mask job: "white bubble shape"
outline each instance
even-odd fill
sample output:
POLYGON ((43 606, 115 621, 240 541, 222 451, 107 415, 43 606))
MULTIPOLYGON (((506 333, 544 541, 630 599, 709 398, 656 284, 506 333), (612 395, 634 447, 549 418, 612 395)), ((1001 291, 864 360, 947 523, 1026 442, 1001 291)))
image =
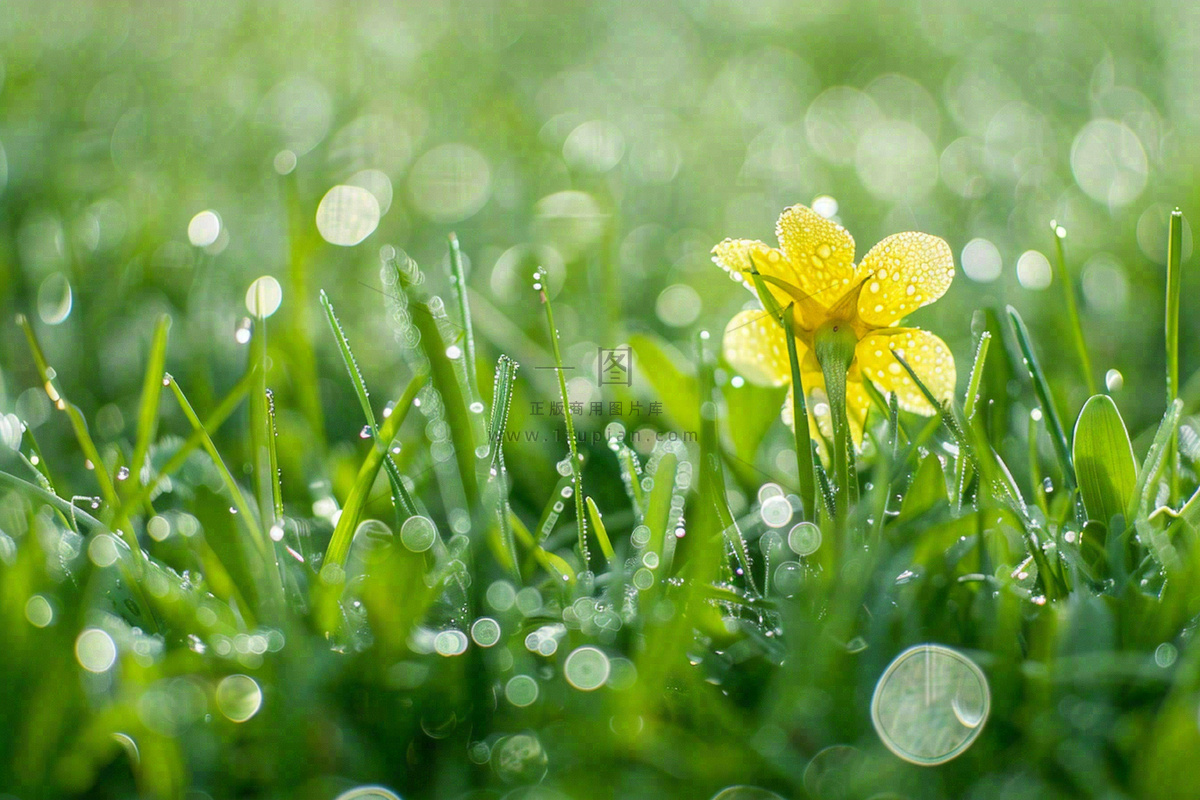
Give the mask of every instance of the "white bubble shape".
POLYGON ((483 617, 476 620, 471 627, 471 637, 474 642, 482 647, 490 647, 495 645, 499 641, 501 634, 501 628, 499 624, 495 619, 488 617, 483 617))
POLYGON ((187 230, 189 242, 195 247, 208 247, 216 242, 221 232, 221 220, 217 212, 210 210, 205 210, 198 213, 190 220, 187 230))
POLYGON ((583 646, 570 653, 564 663, 564 675, 567 681, 574 687, 582 691, 592 691, 603 686, 610 673, 610 663, 608 657, 596 647, 590 646, 583 646))
POLYGON ((466 649, 469 643, 466 635, 460 631, 451 629, 442 631, 437 634, 434 641, 434 649, 439 655, 450 657, 461 655, 466 649))
POLYGON ((338 795, 334 800, 401 800, 400 796, 391 790, 385 787, 377 785, 369 785, 354 788, 338 795))
POLYGON ((1019 257, 1017 264, 1017 276, 1020 283, 1024 288, 1037 291, 1043 290, 1049 287, 1052 281, 1052 272, 1050 263, 1046 256, 1037 250, 1028 250, 1019 257))
POLYGON ((790 501, 785 497, 776 495, 769 497, 761 503, 760 516, 765 524, 773 528, 781 528, 790 522, 794 513, 790 501))
POLYGON ((106 631, 98 628, 89 628, 82 631, 76 639, 75 648, 76 657, 82 667, 89 672, 98 673, 103 673, 112 667, 116 660, 117 652, 115 641, 106 631))
POLYGON ((505 684, 505 697, 513 706, 526 707, 536 701, 539 693, 539 687, 536 680, 530 676, 521 674, 513 677, 505 684))
POLYGON ((264 275, 254 280, 248 288, 245 299, 246 308, 253 316, 264 319, 273 315, 278 309, 282 300, 282 289, 277 279, 269 275, 264 275))
POLYGON ((69 316, 73 307, 73 291, 68 278, 62 272, 53 272, 40 282, 37 294, 37 304, 38 314, 43 323, 50 325, 58 325, 65 321, 69 316))
POLYGON ((821 529, 814 523, 806 521, 797 524, 788 532, 788 547, 798 555, 805 556, 813 554, 819 549, 822 541, 821 529))
POLYGON ((467 145, 450 143, 438 146, 423 154, 412 167, 408 180, 408 188, 411 200, 417 210, 432 221, 445 224, 460 222, 474 215, 484 206, 490 197, 492 184, 491 168, 482 154, 467 145))
POLYGON ((316 214, 316 223, 319 233, 325 241, 338 246, 354 246, 366 239, 378 226, 382 213, 379 201, 369 189, 355 185, 337 185, 330 189, 319 203, 316 214))
POLYGON ((1073 140, 1070 157, 1072 171, 1079 186, 1089 197, 1112 208, 1128 205, 1142 193, 1147 183, 1149 165, 1145 150, 1136 133, 1123 123, 1109 119, 1094 119, 1086 124, 1073 140))
POLYGON ((54 611, 52 606, 45 596, 36 593, 27 600, 25 607, 25 615, 28 622, 38 628, 45 628, 53 622, 54 616, 54 611))
POLYGON ((949 761, 966 750, 980 734, 990 710, 990 692, 985 675, 969 657, 941 645, 923 644, 904 651, 892 662, 877 683, 871 702, 872 722, 883 743, 898 757, 915 764, 930 766, 949 761))
POLYGON ((408 549, 414 552, 423 552, 430 549, 433 545, 437 535, 436 527, 431 519, 421 516, 408 517, 402 525, 400 535, 402 544, 408 549))
POLYGON ((236 723, 246 722, 258 713, 262 705, 263 697, 259 684, 252 677, 242 674, 228 675, 220 681, 216 689, 215 698, 218 709, 227 718, 236 723))
POLYGON ((1002 270, 1002 257, 997 247, 989 240, 982 238, 975 238, 968 242, 962 251, 961 262, 965 274, 972 280, 983 283, 991 282, 1000 277, 1002 270))

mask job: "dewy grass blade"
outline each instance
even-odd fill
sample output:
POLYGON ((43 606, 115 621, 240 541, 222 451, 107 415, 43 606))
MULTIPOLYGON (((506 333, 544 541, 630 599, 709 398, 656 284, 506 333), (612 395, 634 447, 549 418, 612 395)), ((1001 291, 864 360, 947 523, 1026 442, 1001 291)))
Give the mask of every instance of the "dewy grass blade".
POLYGON ((515 376, 519 365, 506 355, 501 355, 497 363, 495 375, 490 429, 491 455, 491 475, 497 486, 496 509, 502 550, 509 562, 508 566, 519 577, 519 559, 515 544, 513 528, 510 522, 508 475, 505 462, 503 449, 515 383, 515 376))
POLYGON ((1065 484, 1070 492, 1076 489, 1075 474, 1070 447, 1056 406, 1047 381, 1035 354, 1029 333, 1022 318, 1015 308, 1008 306, 1007 310, 1011 324, 1042 410, 1065 484))
MULTIPOLYGON (((975 416, 984 369, 991 340, 991 333, 983 329, 979 334, 978 342, 969 378, 967 391, 964 399, 963 414, 964 426, 969 427, 975 424, 975 416)), ((969 459, 967 449, 960 446, 955 461, 955 500, 958 508, 961 509, 969 477, 969 459)))
POLYGON ((426 375, 418 375, 413 378, 381 427, 362 463, 334 530, 326 554, 323 569, 331 565, 343 567, 354 534, 373 483, 387 455, 389 446, 409 412, 418 391, 426 384, 426 375))
MULTIPOLYGON (((246 396, 255 380, 255 368, 246 372, 239 381, 222 400, 204 422, 201 430, 195 430, 172 455, 158 472, 154 475, 133 494, 116 519, 113 527, 118 527, 126 521, 128 510, 138 508, 150 498, 161 482, 181 468, 193 451, 201 445, 205 432, 214 432, 219 429, 246 396)), ((168 381, 164 378, 159 380, 164 386, 168 385, 168 381)))
MULTIPOLYGON (((28 482, 0 470, 0 485, 7 485, 45 503, 71 521, 82 520, 96 533, 111 533, 110 529, 100 520, 92 516, 71 502, 60 497, 52 491, 28 482)), ((132 596, 139 607, 139 618, 150 621, 156 633, 160 630, 159 620, 153 613, 143 588, 139 573, 144 573, 145 565, 134 556, 135 573, 123 559, 117 562, 124 578, 129 585, 132 596)), ((144 560, 145 555, 139 548, 128 548, 128 540, 118 534, 119 541, 132 552, 136 550, 144 560)))
POLYGON ((270 474, 270 483, 272 496, 273 526, 281 524, 284 516, 282 494, 281 477, 278 458, 277 443, 277 429, 275 405, 273 392, 269 388, 266 392, 266 407, 268 428, 267 435, 268 459, 270 474))
MULTIPOLYGON (((711 465, 702 465, 702 470, 707 470, 714 486, 719 488, 711 496, 721 528, 721 533, 733 551, 743 573, 748 592, 757 597, 761 597, 753 573, 750 553, 745 538, 729 506, 727 494, 720 441, 715 435, 717 412, 717 405, 714 399, 715 383, 715 360, 707 345, 709 335, 707 331, 701 331, 696 340, 698 382, 699 386, 702 449, 705 449, 705 442, 711 433, 711 465)), ((647 522, 651 527, 653 536, 655 515, 652 510, 659 504, 652 495, 648 503, 647 522)), ((678 458, 671 454, 672 468, 678 463, 678 458)), ((654 494, 658 494, 659 482, 655 481, 654 494)))
MULTIPOLYGON (((277 467, 272 458, 274 439, 267 383, 267 372, 269 363, 267 317, 256 313, 250 345, 251 358, 256 378, 256 385, 251 396, 249 437, 253 470, 254 490, 260 519, 265 527, 272 528, 277 522, 274 499, 278 492, 277 482, 278 476, 277 467)), ((265 290, 263 281, 257 281, 252 285, 257 294, 254 309, 266 309, 265 290)), ((266 545, 274 553, 274 540, 267 540, 266 545)))
POLYGON ((467 404, 468 416, 476 446, 475 455, 480 458, 488 458, 486 448, 488 440, 487 419, 478 381, 475 338, 465 268, 458 238, 453 232, 448 236, 450 255, 450 282, 456 291, 460 318, 462 353, 455 361, 462 373, 463 391, 467 404))
POLYGON ((846 392, 847 374, 854 357, 855 338, 848 326, 830 325, 819 330, 814 340, 814 350, 823 373, 834 434, 832 458, 833 474, 836 495, 834 509, 834 525, 840 547, 846 545, 842 540, 852 499, 851 484, 857 477, 851 473, 854 468, 851 439, 847 414, 846 392))
POLYGON ((1092 366, 1081 324, 1076 300, 1074 283, 1065 257, 1064 243, 1067 233, 1064 227, 1052 220, 1050 224, 1052 234, 1054 238, 1055 250, 1060 282, 1063 290, 1063 296, 1074 345, 1080 362, 1080 368, 1090 395, 1097 394, 1097 389, 1092 366))
POLYGON ((589 495, 586 499, 587 506, 598 541, 605 559, 611 564, 615 558, 615 554, 599 509, 593 499, 589 495))
POLYGON ((985 329, 980 334, 964 400, 963 410, 965 419, 970 422, 974 417, 987 356, 991 341, 991 333, 985 329))
MULTIPOLYGON (((390 448, 391 440, 379 441, 380 430, 370 403, 369 392, 340 322, 326 293, 322 290, 319 296, 322 307, 325 311, 328 323, 337 343, 347 372, 350 377, 370 432, 383 448, 390 448)), ((418 513, 416 507, 404 485, 401 474, 390 452, 386 452, 384 466, 391 486, 399 524, 418 513)))
POLYGON ((201 442, 217 470, 238 513, 250 534, 253 546, 262 562, 262 575, 265 579, 265 592, 260 593, 260 602, 267 604, 265 618, 274 621, 280 619, 283 612, 283 596, 282 577, 274 544, 265 534, 257 517, 223 460, 212 439, 174 378, 168 374, 165 381, 174 394, 181 409, 196 433, 201 434, 201 442))
MULTIPOLYGON (((1165 320, 1165 336, 1167 371, 1167 402, 1170 406, 1179 396, 1179 312, 1182 276, 1182 240, 1183 218, 1180 209, 1175 209, 1170 216, 1167 255, 1167 282, 1165 320)), ((1171 439, 1167 456, 1168 462, 1168 479, 1170 504, 1174 506, 1179 500, 1178 438, 1175 434, 1171 439)))
POLYGON ((578 537, 578 545, 585 570, 590 560, 586 532, 586 517, 584 511, 584 500, 581 468, 563 363, 561 355, 558 332, 554 320, 552 307, 545 284, 547 274, 540 269, 536 275, 535 288, 538 292, 545 309, 563 406, 574 487, 574 496, 578 537))
POLYGON ((463 331, 463 349, 467 366, 466 379, 466 391, 469 401, 473 404, 480 401, 480 396, 476 371, 476 352, 472 319, 467 288, 466 277, 459 241, 454 232, 448 236, 450 255, 451 281, 456 291, 459 306, 461 323, 463 331))
MULTIPOLYGON (((136 438, 131 463, 134 478, 128 486, 137 486, 141 484, 141 477, 147 454, 156 435, 159 416, 159 402, 163 385, 162 377, 165 371, 165 361, 171 318, 164 314, 159 317, 151 347, 150 355, 145 372, 139 406, 136 438)), ((125 494, 126 500, 132 492, 132 489, 128 489, 125 494)))
POLYGON ((328 323, 338 345, 343 362, 350 377, 365 418, 373 430, 376 426, 376 419, 370 404, 369 394, 362 375, 344 332, 326 292, 322 290, 319 294, 320 303, 326 314, 328 323))
MULTIPOLYGON (((89 432, 85 418, 79 408, 68 401, 56 384, 57 376, 46 360, 35 333, 27 318, 23 314, 17 316, 17 322, 24 332, 45 392, 56 408, 66 413, 77 441, 85 457, 92 466, 103 498, 110 508, 108 513, 122 517, 123 505, 112 479, 89 432)), ((139 573, 143 565, 144 556, 133 529, 126 523, 116 529, 132 551, 135 565, 139 573)))

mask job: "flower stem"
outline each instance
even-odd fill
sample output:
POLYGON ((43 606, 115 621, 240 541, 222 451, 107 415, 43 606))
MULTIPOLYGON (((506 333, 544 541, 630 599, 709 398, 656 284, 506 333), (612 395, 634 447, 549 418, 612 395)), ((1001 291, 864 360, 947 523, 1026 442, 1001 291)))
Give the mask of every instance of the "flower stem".
POLYGON ((792 379, 792 404, 794 443, 797 462, 798 483, 804 518, 809 521, 816 521, 815 508, 816 480, 814 470, 814 461, 807 412, 795 338, 793 305, 789 304, 780 317, 785 331, 792 379))
POLYGON ((846 382, 848 370, 853 360, 856 338, 849 326, 841 323, 830 323, 818 330, 814 341, 816 357, 824 375, 825 387, 830 407, 834 439, 832 459, 836 492, 834 515, 834 524, 840 540, 844 531, 851 497, 851 479, 850 440, 846 404, 846 382))

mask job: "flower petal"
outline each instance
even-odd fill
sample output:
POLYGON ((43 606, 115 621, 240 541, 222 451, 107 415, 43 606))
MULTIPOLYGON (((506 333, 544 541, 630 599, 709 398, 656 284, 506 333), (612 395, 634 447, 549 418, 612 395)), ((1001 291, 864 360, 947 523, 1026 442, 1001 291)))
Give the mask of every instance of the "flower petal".
MULTIPOLYGON (((715 263, 745 285, 757 296, 757 291, 750 273, 755 269, 762 275, 771 277, 792 285, 796 283, 795 270, 781 251, 757 240, 726 239, 712 249, 712 258, 715 263)), ((772 293, 781 306, 785 307, 794 300, 785 289, 768 281, 772 293)))
POLYGON ((854 266, 855 244, 853 238, 841 225, 820 215, 804 205, 795 205, 785 210, 778 220, 776 231, 781 247, 794 269, 795 275, 792 281, 803 293, 812 297, 828 309, 853 285, 859 271, 854 266))
POLYGON ((940 298, 950 286, 954 273, 953 255, 948 244, 941 238, 918 232, 906 232, 887 237, 872 248, 864 257, 860 266, 864 275, 870 275, 860 294, 858 306, 859 318, 868 325, 879 327, 895 325, 906 315, 940 298))
POLYGON ((935 335, 916 328, 900 328, 871 333, 860 340, 856 348, 857 364, 863 376, 869 379, 883 391, 896 394, 899 408, 928 416, 937 413, 893 353, 901 355, 933 395, 941 402, 949 402, 955 389, 956 371, 953 357, 945 342, 935 335))
MULTIPOLYGON (((785 332, 779 324, 764 309, 741 311, 731 319, 726 328, 723 340, 723 352, 726 362, 749 380, 757 384, 779 386, 791 381, 791 371, 785 332)), ((798 355, 803 360, 807 350, 803 342, 797 341, 798 355)))

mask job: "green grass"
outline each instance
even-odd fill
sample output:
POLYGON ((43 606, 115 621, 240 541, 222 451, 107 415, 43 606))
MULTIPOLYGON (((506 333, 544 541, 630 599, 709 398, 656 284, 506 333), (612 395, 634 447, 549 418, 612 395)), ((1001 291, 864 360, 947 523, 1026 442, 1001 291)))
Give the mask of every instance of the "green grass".
MULTIPOLYGON (((834 3, 514 3, 455 0, 431 4, 164 3, 150 15, 133 4, 13 0, 0 15, 0 799, 393 799, 981 800, 1191 798, 1200 784, 1200 367, 1191 228, 1200 151, 1188 58, 1197 33, 1188 4, 1156 0, 1143 9, 907 1, 861 10, 834 3), (756 300, 709 263, 709 247, 726 236, 768 239, 780 207, 831 202, 860 246, 908 228, 944 237, 959 269, 946 297, 910 321, 943 337, 957 357, 957 392, 941 405, 903 357, 898 362, 938 412, 917 417, 874 386, 862 450, 850 447, 837 342, 821 342, 828 396, 794 395, 794 419, 831 405, 831 437, 780 422, 786 389, 753 385, 722 360, 721 331, 735 313, 753 306, 791 332, 792 316, 755 275, 756 300), (368 190, 380 215, 357 246, 334 245, 374 217, 369 199, 316 224, 323 197, 338 184, 368 190), (599 380, 598 349, 629 346, 635 359, 630 385, 599 380), (971 670, 940 661, 944 647, 970 661, 986 680, 986 716, 971 670), (216 240, 188 224, 207 208, 221 220, 216 240), (906 678, 897 656, 931 644, 906 678), (283 304, 270 310, 269 279, 280 281, 283 304)), ((792 384, 812 368, 788 335, 792 384)))
MULTIPOLYGON (((882 397, 869 418, 870 448, 851 463, 858 501, 814 502, 814 483, 778 479, 761 499, 790 496, 792 522, 769 528, 757 500, 734 511, 729 407, 739 390, 717 374, 711 337, 698 337, 695 367, 682 367, 664 404, 691 397, 700 439, 693 445, 661 440, 643 457, 612 427, 600 447, 577 444, 570 416, 521 422, 560 436, 550 450, 565 468, 539 508, 515 505, 508 461, 535 457, 510 422, 520 381, 507 355, 498 361, 485 440, 448 404, 474 397, 475 368, 455 371, 437 322, 447 314, 437 297, 406 294, 426 279, 402 254, 384 265, 384 290, 420 335, 407 362, 442 378, 416 373, 380 423, 350 345, 327 296, 320 298, 366 423, 356 475, 330 475, 336 505, 314 514, 298 505, 277 451, 274 350, 261 319, 241 380, 204 421, 164 366, 168 323, 156 327, 132 441, 96 444, 83 413, 63 397, 72 377, 55 375, 26 323, 31 356, 49 395, 79 444, 46 460, 28 429, 5 467, 3 591, 5 786, 54 794, 126 792, 171 798, 190 785, 216 796, 230 792, 318 797, 367 781, 390 786, 410 797, 527 786, 572 797, 609 797, 608 773, 636 791, 691 797, 746 783, 786 796, 865 797, 889 791, 910 797, 990 796, 1015 779, 1043 798, 1081 796, 1090 782, 1146 798, 1184 791, 1195 777, 1197 654, 1186 633, 1200 601, 1200 505, 1192 473, 1172 463, 1181 405, 1173 404, 1139 466, 1118 407, 1107 395, 1092 396, 1071 428, 1063 425, 1031 332, 1011 307, 1013 351, 981 331, 965 394, 928 422, 898 414, 894 401, 882 397), (873 681, 901 648, 926 641, 953 647, 982 667, 991 688, 992 708, 978 741, 940 768, 909 766, 885 750, 865 711, 873 681), (990 360, 1014 361, 1019 353, 1031 382, 1010 402, 1042 411, 1051 455, 1041 452, 1041 425, 1028 426, 1034 479, 1051 462, 1054 486, 1020 485, 1006 459, 1025 450, 1025 427, 982 417, 995 400, 984 377, 990 360), (216 429, 258 392, 268 403, 240 423, 248 467, 241 477, 216 441, 216 429), (86 459, 100 499, 82 507, 53 477, 86 459), (807 555, 789 553, 784 532, 804 519, 819 523, 823 544, 807 555), (79 650, 82 629, 99 629, 117 652, 111 664, 79 650), (473 484, 469 529, 455 533, 449 517, 473 484), (457 428, 449 433, 407 424, 414 411, 457 428), (1189 501, 1163 505, 1177 479, 1189 501), (182 429, 163 418, 172 401, 184 416, 182 429), (108 551, 109 531, 138 546, 108 551), (229 675, 249 675, 255 684, 221 683, 229 675), (600 550, 588 549, 587 514, 600 550)), ((568 409, 565 370, 548 298, 543 297, 561 398, 568 409)), ((800 472, 827 481, 820 459, 799 458, 800 472)))

